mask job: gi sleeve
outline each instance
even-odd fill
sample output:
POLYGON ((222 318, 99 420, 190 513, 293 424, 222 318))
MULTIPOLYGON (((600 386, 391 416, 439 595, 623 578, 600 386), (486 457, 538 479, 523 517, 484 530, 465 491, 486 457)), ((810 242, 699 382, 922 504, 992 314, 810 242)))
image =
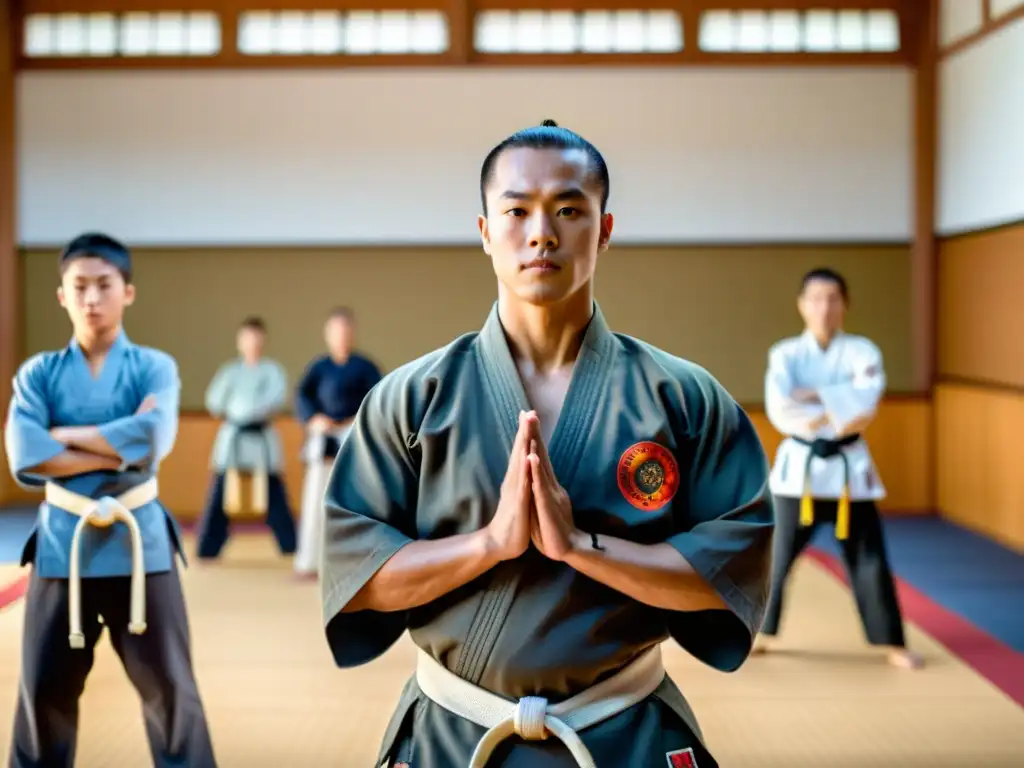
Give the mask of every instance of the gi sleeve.
POLYGON ((304 424, 314 417, 319 411, 319 405, 315 397, 315 393, 319 380, 320 367, 318 358, 308 365, 296 389, 294 408, 295 417, 304 424))
POLYGON ((278 412, 285 407, 288 397, 288 379, 286 369, 281 365, 275 362, 270 375, 267 390, 261 398, 261 405, 268 416, 278 412))
POLYGON ((139 465, 145 462, 153 467, 159 464, 172 450, 177 436, 179 416, 180 390, 181 386, 177 364, 171 356, 161 352, 151 351, 141 358, 139 385, 144 397, 151 395, 157 400, 155 407, 147 412, 117 419, 99 427, 100 434, 128 465, 139 465))
POLYGON ((844 433, 852 423, 872 418, 886 389, 886 376, 881 352, 874 344, 864 339, 859 339, 852 356, 852 379, 848 382, 823 387, 818 393, 830 421, 839 433, 844 433))
POLYGON ((222 418, 226 412, 229 400, 234 368, 234 363, 224 363, 217 371, 207 388, 204 400, 206 409, 213 417, 222 418))
POLYGON ((774 512, 768 484, 769 464, 753 424, 743 410, 709 374, 697 377, 694 388, 684 388, 687 431, 678 442, 682 469, 689 467, 689 476, 683 478, 680 496, 686 495, 676 518, 681 531, 667 540, 720 595, 729 611, 665 612, 669 633, 680 645, 697 658, 720 671, 736 671, 746 659, 762 623, 768 597, 774 512))
POLYGON ((773 427, 782 434, 789 436, 807 432, 811 424, 825 414, 825 408, 820 404, 802 403, 791 398, 794 387, 785 348, 775 347, 770 351, 765 379, 765 402, 766 414, 773 427))
POLYGON ((23 363, 13 380, 13 392, 8 411, 5 427, 5 448, 10 472, 21 487, 36 488, 43 486, 50 478, 32 471, 36 467, 62 454, 66 447, 50 435, 50 417, 47 390, 47 357, 38 355, 23 363))
POLYGON ((394 374, 381 382, 364 400, 333 466, 324 500, 325 522, 321 570, 322 604, 327 639, 338 667, 352 667, 368 662, 384 653, 404 632, 407 622, 406 612, 386 613, 368 610, 342 613, 343 609, 393 555, 416 537, 415 518, 418 494, 419 467, 406 442, 414 435, 413 416, 415 395, 402 378, 394 374))
POLYGON ((366 365, 366 369, 364 373, 364 385, 367 391, 371 390, 375 386, 379 383, 382 377, 381 371, 375 363, 368 360, 366 365))

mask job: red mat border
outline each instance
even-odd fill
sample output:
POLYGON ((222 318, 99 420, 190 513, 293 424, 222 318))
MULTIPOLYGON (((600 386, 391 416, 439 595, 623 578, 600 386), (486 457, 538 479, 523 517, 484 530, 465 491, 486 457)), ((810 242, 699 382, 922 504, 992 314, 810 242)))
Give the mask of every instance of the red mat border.
MULTIPOLYGON (((1001 691, 1019 706, 1024 707, 1024 655, 983 631, 970 622, 936 602, 908 583, 897 578, 896 582, 898 597, 904 617, 946 648, 952 654, 1001 691)), ((845 567, 838 557, 812 546, 806 552, 808 557, 848 588, 849 580, 845 567)), ((927 667, 920 673, 927 674, 927 667)))
POLYGON ((7 584, 0 586, 0 611, 12 605, 24 596, 27 590, 29 579, 28 575, 24 575, 7 584))

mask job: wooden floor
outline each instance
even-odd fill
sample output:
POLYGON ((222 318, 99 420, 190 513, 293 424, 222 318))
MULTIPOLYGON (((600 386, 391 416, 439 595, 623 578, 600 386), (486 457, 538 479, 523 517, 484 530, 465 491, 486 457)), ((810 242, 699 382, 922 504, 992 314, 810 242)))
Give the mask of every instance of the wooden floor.
MULTIPOLYGON (((716 674, 667 644, 667 666, 695 708, 711 746, 723 768, 1006 768, 1024 764, 1024 711, 911 626, 908 638, 930 663, 925 671, 911 672, 890 668, 864 644, 848 593, 811 561, 799 565, 791 589, 790 610, 781 653, 753 659, 735 675, 716 674)), ((371 768, 381 735, 413 660, 412 645, 405 640, 372 665, 354 671, 335 670, 321 633, 317 586, 291 582, 288 563, 274 556, 267 538, 238 536, 220 565, 189 568, 185 573, 198 675, 222 768, 371 768)), ((82 703, 79 768, 143 768, 149 764, 137 700, 105 638, 82 703)), ((0 613, 0 760, 5 762, 16 692, 23 601, 0 613)), ((17 574, 13 568, 2 568, 0 583, 17 574)))

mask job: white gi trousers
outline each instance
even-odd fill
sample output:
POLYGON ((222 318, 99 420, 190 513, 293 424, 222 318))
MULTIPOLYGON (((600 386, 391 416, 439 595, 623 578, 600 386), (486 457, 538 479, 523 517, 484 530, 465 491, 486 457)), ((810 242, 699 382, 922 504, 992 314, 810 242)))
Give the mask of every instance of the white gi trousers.
POLYGON ((302 575, 315 573, 319 575, 320 571, 324 523, 324 497, 334 459, 323 459, 325 441, 329 435, 341 443, 350 428, 346 427, 329 433, 309 433, 303 449, 303 456, 306 466, 302 497, 297 546, 294 561, 294 571, 302 575))

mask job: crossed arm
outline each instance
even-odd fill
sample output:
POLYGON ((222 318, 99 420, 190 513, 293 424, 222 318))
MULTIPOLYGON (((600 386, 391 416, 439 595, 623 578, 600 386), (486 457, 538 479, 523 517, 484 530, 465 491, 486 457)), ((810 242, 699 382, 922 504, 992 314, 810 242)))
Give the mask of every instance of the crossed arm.
POLYGON ((102 470, 115 470, 126 464, 134 466, 159 461, 169 453, 176 435, 179 392, 176 365, 168 358, 159 360, 143 373, 142 382, 152 394, 145 398, 135 414, 96 426, 52 427, 46 391, 46 375, 41 363, 25 364, 16 376, 5 432, 5 445, 11 471, 19 483, 30 487, 43 485, 49 479, 102 470))
MULTIPOLYGON (((58 462, 66 475, 75 474, 92 469, 117 469, 125 459, 117 448, 110 443, 104 433, 104 429, 115 422, 108 422, 107 424, 86 426, 56 427, 49 430, 51 437, 65 446, 65 451, 52 460, 58 462), (66 471, 71 469, 78 471, 66 471)), ((140 417, 157 409, 157 398, 153 395, 147 395, 133 417, 140 417)), ((42 472, 54 476, 60 476, 50 472, 42 472)))
POLYGON ((854 350, 852 363, 853 375, 850 381, 821 387, 816 390, 796 387, 789 371, 789 363, 783 350, 775 349, 770 353, 768 368, 765 379, 765 399, 767 415, 774 427, 783 434, 797 434, 814 431, 827 424, 832 424, 839 437, 863 431, 874 419, 878 404, 886 389, 886 377, 880 351, 872 345, 866 343, 854 350))
POLYGON ((262 385, 256 393, 243 398, 233 396, 233 384, 241 374, 238 362, 232 361, 221 366, 211 381, 205 394, 205 405, 208 412, 215 417, 237 423, 259 422, 270 418, 284 407, 287 401, 287 376, 283 367, 275 363, 263 369, 259 375, 263 376, 262 385))

